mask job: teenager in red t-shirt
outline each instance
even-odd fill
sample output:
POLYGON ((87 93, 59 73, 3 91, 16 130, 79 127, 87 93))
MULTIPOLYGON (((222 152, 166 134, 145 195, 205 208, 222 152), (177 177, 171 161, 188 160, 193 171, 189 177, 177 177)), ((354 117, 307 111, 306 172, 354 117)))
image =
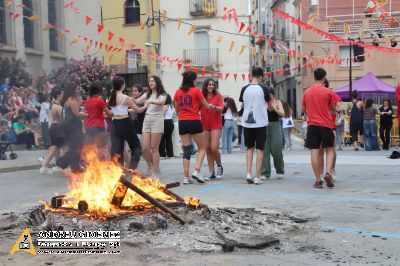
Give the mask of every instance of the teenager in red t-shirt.
POLYGON ((336 107, 336 111, 340 109, 340 98, 331 90, 323 86, 326 76, 326 71, 322 68, 317 68, 314 72, 314 77, 317 84, 309 88, 304 93, 302 104, 303 111, 307 113, 308 119, 307 142, 307 146, 311 151, 311 161, 316 181, 313 187, 322 188, 321 174, 323 162, 320 162, 320 157, 321 149, 325 149, 327 158, 326 163, 326 173, 324 177, 328 187, 334 187, 331 171, 333 163, 335 150, 334 141, 334 135, 332 131, 332 112, 336 107))
POLYGON ((96 83, 92 83, 89 89, 89 97, 86 101, 84 106, 88 115, 87 119, 85 121, 85 126, 87 138, 89 144, 96 144, 97 148, 104 149, 106 145, 106 138, 104 117, 104 113, 106 113, 108 117, 112 117, 113 113, 108 109, 105 103, 101 97, 102 92, 102 88, 101 84, 94 82, 96 83))
POLYGON ((195 170, 191 176, 194 180, 195 178, 200 184, 205 182, 200 172, 203 161, 206 153, 204 136, 199 111, 201 106, 204 106, 208 109, 215 109, 216 107, 207 103, 204 96, 199 88, 196 87, 197 74, 192 71, 187 71, 183 73, 183 81, 181 87, 176 92, 174 98, 175 109, 178 114, 179 122, 179 131, 183 148, 183 152, 184 184, 188 184, 192 183, 189 175, 190 159, 193 147, 192 142, 192 137, 198 148, 198 154, 196 161, 195 170))
POLYGON ((221 114, 223 111, 224 104, 223 102, 223 98, 217 90, 216 86, 216 82, 212 79, 206 79, 203 85, 202 92, 208 104, 215 106, 216 108, 208 109, 204 106, 201 107, 201 120, 203 128, 206 145, 206 150, 208 165, 210 173, 210 177, 206 177, 206 180, 218 179, 222 178, 223 173, 223 169, 221 161, 221 156, 219 150, 219 145, 221 136, 222 122, 222 118, 221 114), (217 166, 217 171, 215 176, 215 170, 214 161, 217 166))

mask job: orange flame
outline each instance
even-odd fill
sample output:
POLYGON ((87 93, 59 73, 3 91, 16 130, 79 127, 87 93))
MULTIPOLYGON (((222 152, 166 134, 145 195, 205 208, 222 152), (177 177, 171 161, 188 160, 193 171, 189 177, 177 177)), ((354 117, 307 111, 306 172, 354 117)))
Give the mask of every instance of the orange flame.
MULTIPOLYGON (((71 174, 72 182, 70 188, 70 192, 66 194, 68 201, 61 207, 66 207, 76 209, 79 201, 83 200, 88 203, 88 212, 97 217, 105 217, 111 214, 125 212, 110 203, 116 190, 115 189, 120 177, 124 174, 124 170, 117 162, 109 160, 102 160, 98 158, 100 153, 94 146, 88 146, 84 148, 83 157, 87 164, 85 172, 81 174, 71 174)), ((145 192, 154 198, 166 202, 176 202, 176 200, 165 193, 165 186, 158 181, 148 178, 143 178, 133 173, 132 183, 145 192)), ((127 206, 131 207, 141 205, 148 207, 153 206, 139 195, 129 189, 121 206, 127 206)))

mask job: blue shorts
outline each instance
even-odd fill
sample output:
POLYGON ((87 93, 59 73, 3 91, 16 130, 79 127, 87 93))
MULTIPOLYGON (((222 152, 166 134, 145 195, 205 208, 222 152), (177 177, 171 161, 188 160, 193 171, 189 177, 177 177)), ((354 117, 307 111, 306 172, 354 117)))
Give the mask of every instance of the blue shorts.
POLYGON ((94 136, 98 134, 103 133, 105 132, 105 128, 101 128, 97 127, 95 128, 87 128, 86 130, 86 134, 90 136, 94 136))

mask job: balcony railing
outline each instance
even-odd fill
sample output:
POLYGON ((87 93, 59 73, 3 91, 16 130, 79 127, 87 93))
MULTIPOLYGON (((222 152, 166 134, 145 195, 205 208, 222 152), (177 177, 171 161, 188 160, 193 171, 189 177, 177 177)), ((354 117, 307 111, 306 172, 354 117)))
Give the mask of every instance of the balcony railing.
POLYGON ((184 55, 185 63, 190 64, 196 66, 201 66, 205 67, 215 65, 219 63, 218 57, 219 59, 219 52, 218 48, 213 48, 211 49, 200 49, 188 50, 184 50, 184 55))
POLYGON ((191 16, 206 16, 208 17, 215 16, 217 11, 216 2, 216 0, 189 0, 190 9, 189 7, 189 9, 191 16), (203 8, 203 4, 204 4, 206 8, 204 10, 203 8))

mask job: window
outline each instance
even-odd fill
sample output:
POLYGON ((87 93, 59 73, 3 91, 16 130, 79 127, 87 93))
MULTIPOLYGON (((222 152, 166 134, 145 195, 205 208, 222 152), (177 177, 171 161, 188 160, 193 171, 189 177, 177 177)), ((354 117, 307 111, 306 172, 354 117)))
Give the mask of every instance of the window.
MULTIPOLYGON (((7 42, 7 34, 6 21, 6 17, 5 10, 1 9, 0 10, 0 43, 6 44, 7 42)), ((0 7, 4 7, 4 0, 0 0, 0 7)))
POLYGON ((311 5, 318 5, 319 4, 319 0, 312 0, 311 3, 311 5))
POLYGON ((126 62, 127 66, 128 72, 136 72, 138 69, 139 64, 140 66, 141 60, 141 56, 139 48, 134 50, 128 51, 126 56, 127 58, 126 62))
POLYGON ((23 8, 23 13, 24 19, 23 17, 24 33, 25 47, 28 48, 35 48, 34 37, 34 22, 29 21, 27 18, 33 15, 33 5, 32 0, 23 0, 22 2, 26 7, 27 8, 23 8))
POLYGON ((140 5, 138 0, 127 0, 125 3, 125 24, 140 24, 140 5))
MULTIPOLYGON (((57 25, 57 0, 48 0, 48 23, 52 25, 57 25)), ((49 47, 50 51, 59 52, 59 49, 57 37, 57 29, 50 29, 49 32, 49 47)))
MULTIPOLYGON (((345 68, 349 67, 350 63, 350 59, 349 61, 350 55, 350 47, 348 46, 340 46, 339 49, 339 57, 342 61, 341 65, 340 66, 341 68, 345 68)), ((352 62, 352 66, 354 67, 361 66, 361 63, 359 62, 352 62)), ((352 57, 354 58, 354 53, 352 53, 352 57)))

